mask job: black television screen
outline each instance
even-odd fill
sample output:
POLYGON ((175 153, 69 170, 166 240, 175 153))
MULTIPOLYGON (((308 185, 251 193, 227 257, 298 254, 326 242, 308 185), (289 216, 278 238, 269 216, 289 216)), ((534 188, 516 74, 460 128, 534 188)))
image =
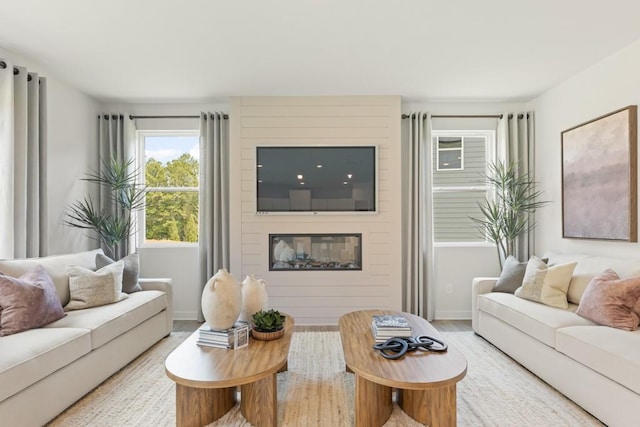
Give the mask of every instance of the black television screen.
POLYGON ((376 148, 372 146, 258 146, 256 155, 257 201, 257 213, 278 212, 376 212, 376 148))

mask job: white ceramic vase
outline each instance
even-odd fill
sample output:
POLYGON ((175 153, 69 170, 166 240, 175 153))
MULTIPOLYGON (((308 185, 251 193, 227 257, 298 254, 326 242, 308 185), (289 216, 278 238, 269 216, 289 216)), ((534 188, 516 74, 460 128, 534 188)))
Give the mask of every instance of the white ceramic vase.
POLYGON ((248 322, 253 323, 252 318, 253 314, 261 310, 266 310, 268 307, 268 296, 266 287, 267 284, 265 280, 261 279, 256 279, 254 275, 248 275, 242 283, 242 310, 239 319, 248 322))
POLYGON ((225 269, 220 269, 216 274, 210 278, 203 290, 201 301, 202 312, 206 322, 212 329, 226 329, 230 328, 235 324, 242 309, 242 292, 240 284, 236 282, 235 278, 225 269))

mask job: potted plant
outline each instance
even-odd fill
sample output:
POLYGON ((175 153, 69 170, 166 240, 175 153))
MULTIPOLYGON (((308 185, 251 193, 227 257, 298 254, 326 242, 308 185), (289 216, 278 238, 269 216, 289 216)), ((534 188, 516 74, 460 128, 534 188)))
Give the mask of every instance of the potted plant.
POLYGON ((493 197, 488 197, 478 204, 483 218, 471 218, 489 242, 496 244, 501 269, 504 261, 510 255, 515 255, 517 239, 527 233, 534 228, 535 224, 530 215, 548 202, 538 200, 541 194, 536 188, 536 183, 528 173, 520 173, 518 163, 514 162, 507 163, 500 161, 488 165, 487 182, 494 192, 493 197))
POLYGON ((284 323, 287 316, 280 314, 278 310, 271 309, 269 310, 260 310, 253 314, 252 318, 254 325, 251 331, 252 336, 257 339, 266 341, 276 339, 282 337, 284 334, 284 323))
POLYGON ((137 182, 139 172, 134 166, 134 159, 120 160, 113 158, 108 161, 103 161, 102 171, 89 173, 83 180, 105 187, 109 194, 107 204, 110 208, 101 209, 90 196, 76 202, 68 207, 67 218, 64 222, 68 226, 95 231, 108 256, 118 259, 128 254, 127 242, 129 238, 135 231, 133 224, 133 213, 144 208, 145 187, 137 182))

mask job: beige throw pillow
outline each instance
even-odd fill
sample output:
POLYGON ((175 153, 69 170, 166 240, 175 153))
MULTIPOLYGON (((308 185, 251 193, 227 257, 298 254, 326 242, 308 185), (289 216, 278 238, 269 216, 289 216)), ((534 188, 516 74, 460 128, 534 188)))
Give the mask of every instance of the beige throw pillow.
POLYGON ((573 272, 577 263, 573 262, 565 264, 556 265, 551 267, 546 264, 538 257, 532 256, 527 265, 522 285, 515 291, 515 295, 518 297, 538 302, 551 306, 565 309, 568 308, 567 293, 573 272))
POLYGON ((128 295, 122 292, 122 284, 124 263, 120 261, 108 265, 95 272, 82 267, 72 265, 66 266, 69 276, 70 302, 64 307, 65 311, 88 308, 113 303, 128 298, 128 295))

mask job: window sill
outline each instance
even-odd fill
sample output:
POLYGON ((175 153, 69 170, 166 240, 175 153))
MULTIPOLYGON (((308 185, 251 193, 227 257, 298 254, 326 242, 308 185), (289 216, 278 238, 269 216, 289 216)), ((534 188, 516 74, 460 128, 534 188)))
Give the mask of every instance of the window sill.
POLYGON ((169 249, 190 248, 198 248, 198 243, 176 242, 174 243, 165 242, 161 243, 147 243, 139 245, 137 249, 169 249))
POLYGON ((489 248, 496 248, 495 244, 487 242, 438 242, 433 244, 435 248, 442 247, 468 247, 489 248))

